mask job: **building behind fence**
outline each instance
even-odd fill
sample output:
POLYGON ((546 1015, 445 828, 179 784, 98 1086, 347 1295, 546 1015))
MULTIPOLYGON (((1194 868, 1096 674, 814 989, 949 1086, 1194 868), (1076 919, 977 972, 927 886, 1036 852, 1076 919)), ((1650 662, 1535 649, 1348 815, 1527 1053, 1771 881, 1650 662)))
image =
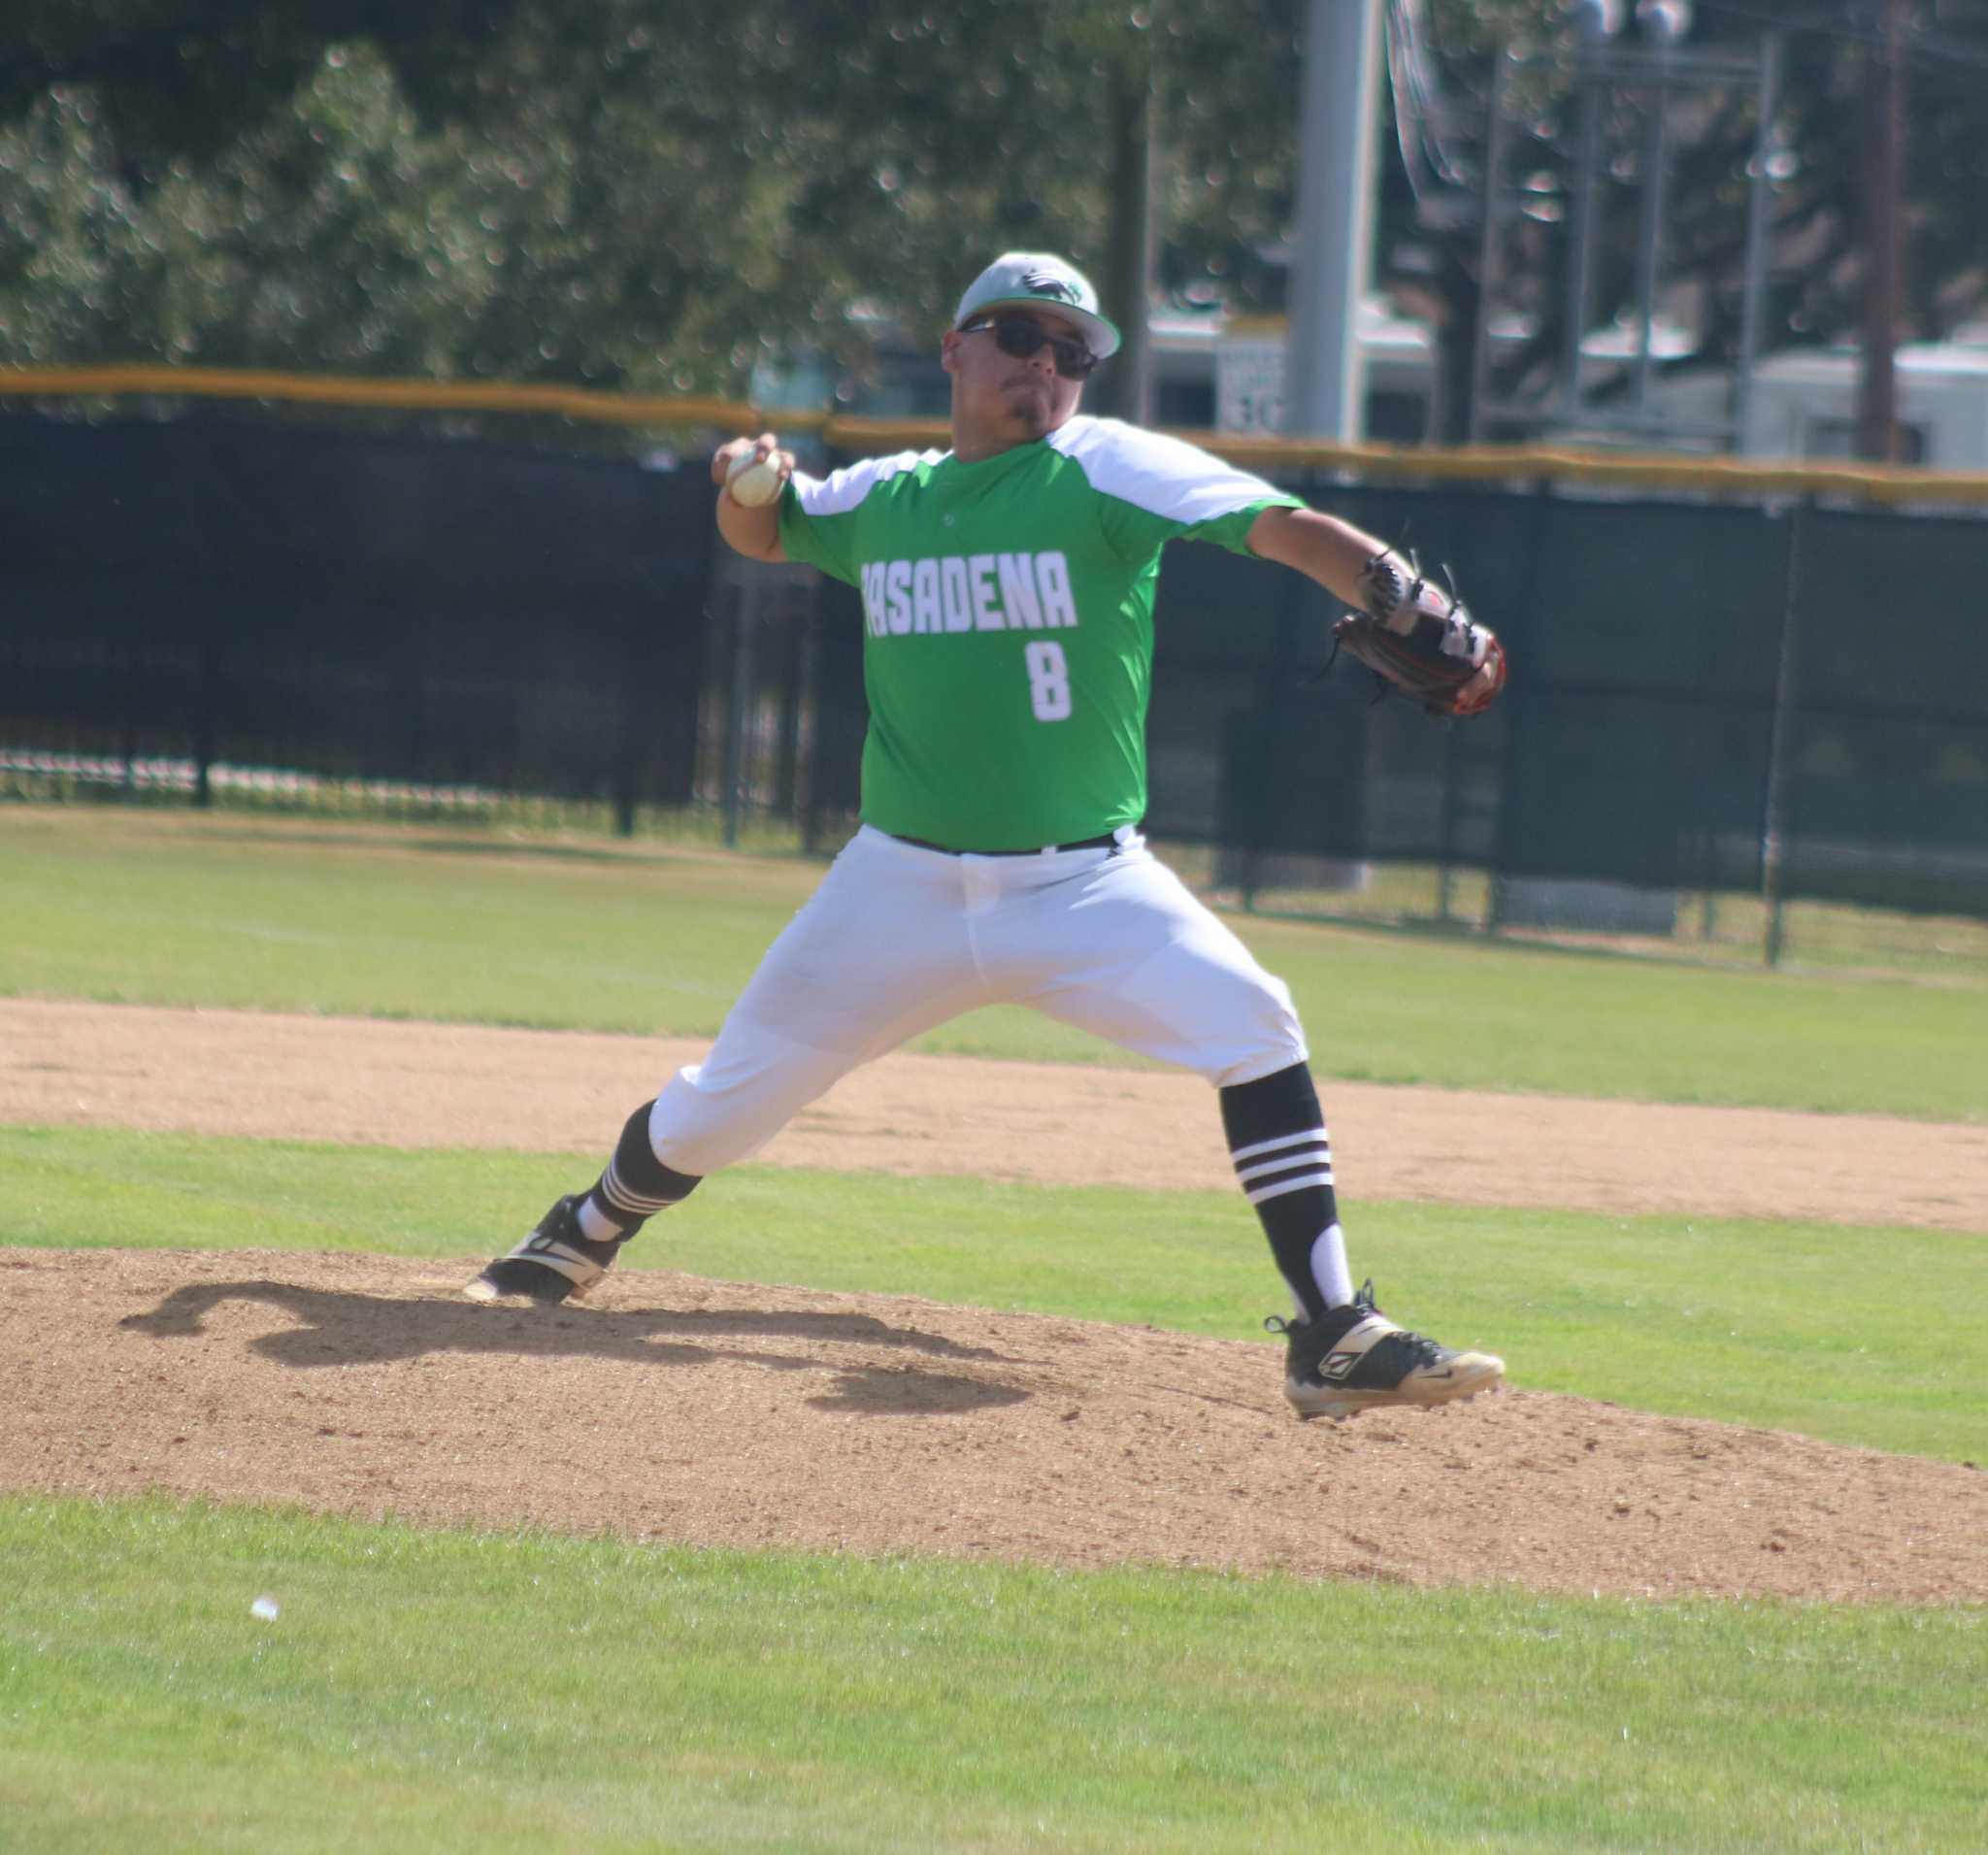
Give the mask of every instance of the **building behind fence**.
MULTIPOLYGON (((1467 598, 1507 638, 1515 669, 1504 699, 1479 720, 1439 725, 1329 657, 1332 601, 1295 574, 1186 544, 1169 550, 1158 606, 1149 832, 1208 847, 1239 886, 1293 856, 1346 871, 1403 862, 1487 874, 1505 920, 1543 919, 1572 892, 1633 898, 1658 921, 1676 893, 1737 891, 1988 916, 1988 684, 1978 646, 1988 528, 1980 513, 1871 508, 1816 495, 1507 480, 1385 482, 1292 462, 1295 450, 1262 466, 1310 501, 1453 567, 1467 598)), ((804 570, 745 568, 714 545, 703 454, 658 466, 485 443, 211 419, 98 423, 18 416, 0 427, 0 767, 152 779, 205 800, 224 778, 324 780, 426 796, 531 794, 605 805, 626 829, 648 808, 707 807, 733 823, 771 812, 826 851, 851 829, 862 725, 861 624, 854 592, 804 570)))

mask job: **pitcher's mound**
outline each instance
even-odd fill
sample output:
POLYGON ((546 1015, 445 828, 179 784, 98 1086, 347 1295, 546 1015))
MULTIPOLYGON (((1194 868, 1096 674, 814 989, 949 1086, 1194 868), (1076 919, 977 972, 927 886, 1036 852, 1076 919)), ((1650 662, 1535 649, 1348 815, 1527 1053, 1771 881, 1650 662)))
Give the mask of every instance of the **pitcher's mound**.
POLYGON ((887 1299, 718 1282, 661 1272, 617 1273, 587 1305, 554 1309, 467 1304, 459 1290, 482 1259, 442 1264, 340 1254, 0 1250, 0 1380, 13 1415, 0 1486, 95 1495, 153 1490, 437 1524, 530 1524, 654 1541, 996 1558, 1081 1566, 1135 1562, 1430 1584, 1507 1581, 1554 1590, 1934 1602, 1988 1602, 1988 1492, 1969 1468, 1517 1390, 1431 1412, 1369 1414, 1342 1426, 1296 1422, 1281 1400, 1279 1346, 887 1299))

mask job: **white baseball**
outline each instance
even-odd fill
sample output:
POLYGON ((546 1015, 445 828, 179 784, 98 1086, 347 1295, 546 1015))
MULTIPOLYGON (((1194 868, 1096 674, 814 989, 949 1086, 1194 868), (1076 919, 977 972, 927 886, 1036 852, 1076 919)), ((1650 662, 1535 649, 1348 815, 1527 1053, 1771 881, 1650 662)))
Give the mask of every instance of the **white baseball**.
POLYGON ((737 504, 749 508, 762 507, 774 501, 780 491, 781 480, 779 463, 774 457, 757 459, 751 451, 740 453, 728 469, 726 480, 727 491, 737 504))

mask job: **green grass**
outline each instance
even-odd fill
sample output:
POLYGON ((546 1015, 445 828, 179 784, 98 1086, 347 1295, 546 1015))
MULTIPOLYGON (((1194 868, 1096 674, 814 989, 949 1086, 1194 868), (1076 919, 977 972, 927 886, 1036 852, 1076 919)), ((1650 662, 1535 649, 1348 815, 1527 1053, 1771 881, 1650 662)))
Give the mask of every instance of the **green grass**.
MULTIPOLYGON (((654 845, 55 808, 0 808, 0 993, 710 1035, 768 944, 820 878, 812 864, 654 845)), ((1321 1075, 1377 1081, 1988 1120, 1988 985, 1726 971, 1554 948, 1234 916, 1239 933, 1294 988, 1321 1075)), ((1036 1060, 1125 1061, 1105 1044, 1016 1009, 959 1019, 916 1047, 1036 1060)))
MULTIPOLYGON (((1976 987, 1988 982, 1988 919, 1920 914, 1842 904, 1794 901, 1783 903, 1781 963, 1785 972, 1818 975, 1831 969, 1976 987)), ((1392 864, 1371 866, 1368 882, 1355 891, 1304 886, 1300 860, 1289 881, 1258 886, 1253 906, 1263 914, 1355 924, 1413 926, 1427 932, 1485 929, 1493 916, 1493 886, 1486 873, 1453 869, 1445 912, 1441 865, 1392 864)), ((1676 892, 1672 933, 1633 934, 1570 924, 1549 929, 1504 930, 1520 940, 1735 969, 1759 968, 1766 956, 1770 908, 1757 893, 1676 892)), ((1183 846, 1175 856, 1183 876, 1195 875, 1208 887, 1218 864, 1213 852, 1183 846)))
POLYGON ((0 812, 0 990, 175 1005, 204 1005, 608 1029, 713 1028, 766 945, 806 895, 808 869, 794 862, 540 840, 218 820, 208 826, 159 816, 51 811, 0 812))
MULTIPOLYGON (((1746 1604, 1590 1603, 1501 1591, 1416 1592, 1122 1570, 1105 1573, 644 1548, 615 1541, 419 1531, 247 1509, 0 1497, 0 1846, 31 1848, 1399 1849, 1981 1847, 1988 1612, 1746 1604), (248 1614, 264 1591, 283 1606, 274 1624, 248 1614)), ((707 1034, 819 871, 684 844, 17 806, 0 809, 0 992, 707 1034)), ((1976 1324, 1979 1240, 1938 1233, 1366 1205, 1351 1242, 1395 1312, 1444 1337, 1498 1345, 1519 1384, 1935 1456, 1978 1460, 1988 1422, 1976 1324)), ((1238 928, 1294 986, 1326 1075, 1988 1120, 1988 987, 1932 962, 1918 978, 1744 973, 1404 933, 1242 919, 1238 928)), ((1141 1193, 743 1168, 658 1224, 633 1260, 720 1277, 915 1295, 1243 1337, 1283 1299, 1250 1215, 1231 1193, 1141 1193)), ((599 1157, 414 1151, 0 1127, 0 1243, 335 1249, 482 1259, 599 1157)), ((1092 1043, 1012 1010, 963 1019, 925 1046, 1063 1060, 1117 1060, 1092 1043)))
POLYGON ((1015 1568, 643 1548, 618 1542, 444 1532, 166 1504, 0 1500, 1 1783, 10 1844, 41 1850, 574 1847, 872 1849, 1628 1849, 1978 1847, 1988 1622, 1979 1612, 1550 1599, 1509 1592, 1433 1593, 1134 1571, 1075 1574, 1015 1568), (249 1613, 262 1593, 281 1604, 274 1622, 249 1613))
MULTIPOLYGON (((1508 1358, 1514 1382, 1657 1411, 1795 1430, 1833 1441, 1955 1459, 1981 1459, 1988 1418, 1975 1316, 1982 1243, 1948 1233, 1823 1225, 1602 1218, 1578 1213, 1377 1204, 1363 1206, 1351 1235, 1355 1270, 1375 1275, 1391 1313, 1453 1342, 1493 1344, 1508 1358)), ((1261 1338, 1261 1318, 1285 1303, 1253 1218, 1231 1192, 1150 1192, 746 1168, 725 1174, 649 1230, 629 1262, 731 1280, 893 1294, 1237 1338, 1261 1338)), ((554 1195, 587 1180, 588 1162, 550 1156, 383 1149, 72 1130, 0 1129, 0 1242, 43 1245, 333 1250, 480 1260, 522 1231, 554 1195)))

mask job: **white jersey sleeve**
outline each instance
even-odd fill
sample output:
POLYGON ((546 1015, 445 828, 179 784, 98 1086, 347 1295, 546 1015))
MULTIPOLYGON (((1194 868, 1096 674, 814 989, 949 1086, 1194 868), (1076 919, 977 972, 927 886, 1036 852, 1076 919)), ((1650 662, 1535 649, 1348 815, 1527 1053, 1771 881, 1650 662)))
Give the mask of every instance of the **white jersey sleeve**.
POLYGON ((1077 417, 1069 421, 1048 439, 1050 446, 1080 466, 1094 490, 1119 508, 1106 525, 1126 554, 1138 553, 1176 538, 1207 539, 1242 552, 1248 526, 1266 507, 1304 507, 1301 499, 1188 442, 1111 419, 1077 417))

